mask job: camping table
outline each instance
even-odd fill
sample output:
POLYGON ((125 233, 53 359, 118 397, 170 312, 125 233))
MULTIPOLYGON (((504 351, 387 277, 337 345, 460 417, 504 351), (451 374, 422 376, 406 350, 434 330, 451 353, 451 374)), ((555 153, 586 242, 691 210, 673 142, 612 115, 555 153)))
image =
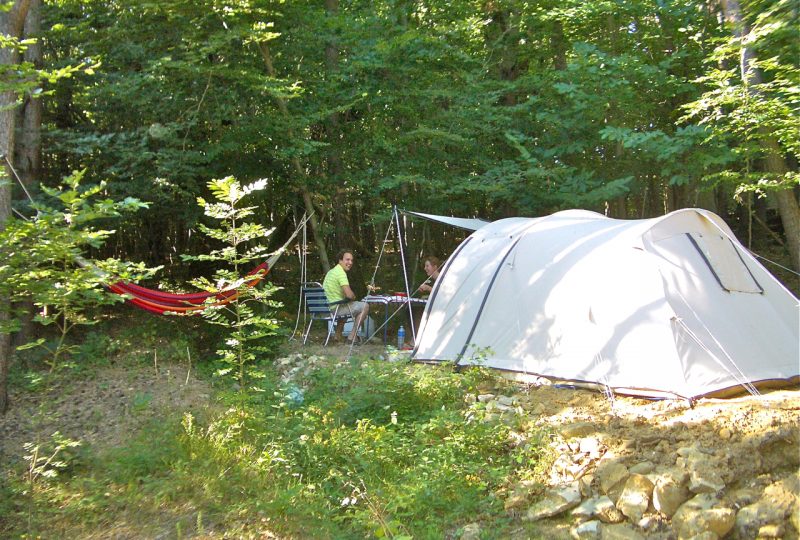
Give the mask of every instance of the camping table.
POLYGON ((367 295, 361 301, 371 304, 383 304, 385 307, 385 314, 383 326, 383 341, 386 345, 388 337, 389 304, 405 304, 409 303, 414 304, 419 304, 423 305, 427 303, 427 299, 419 298, 410 298, 404 295, 367 295))

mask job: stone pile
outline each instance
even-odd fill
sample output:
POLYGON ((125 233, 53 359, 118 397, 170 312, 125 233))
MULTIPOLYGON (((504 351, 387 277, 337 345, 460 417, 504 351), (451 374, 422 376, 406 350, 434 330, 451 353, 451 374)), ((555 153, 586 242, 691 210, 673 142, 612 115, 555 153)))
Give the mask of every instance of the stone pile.
MULTIPOLYGON (((800 475, 798 471, 756 474, 752 479, 735 478, 731 471, 732 454, 724 450, 704 448, 700 442, 666 437, 647 441, 653 461, 647 459, 634 441, 614 441, 612 452, 605 424, 578 421, 559 427, 559 440, 552 444, 557 456, 550 471, 549 486, 543 493, 531 482, 521 482, 506 494, 505 509, 525 521, 538 521, 552 518, 572 521, 571 534, 575 539, 661 539, 698 540, 776 538, 797 539, 800 528, 800 475)), ((473 397, 467 420, 505 421, 511 425, 520 425, 521 415, 528 415, 515 397, 485 393, 473 397)), ((512 430, 510 443, 524 445, 525 435, 512 430)), ((788 445, 797 451, 797 440, 788 445)))

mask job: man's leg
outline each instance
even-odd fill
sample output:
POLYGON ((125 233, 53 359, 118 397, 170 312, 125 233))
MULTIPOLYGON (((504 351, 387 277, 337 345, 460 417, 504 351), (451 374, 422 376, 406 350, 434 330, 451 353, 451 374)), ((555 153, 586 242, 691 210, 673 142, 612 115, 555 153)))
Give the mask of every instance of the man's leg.
POLYGON ((356 338, 358 330, 363 322, 367 316, 369 311, 369 304, 364 302, 354 302, 355 306, 350 305, 352 310, 353 308, 353 312, 358 309, 354 322, 353 327, 349 337, 350 341, 352 341, 356 338))
POLYGON ((341 341, 342 339, 343 332, 345 323, 345 319, 338 319, 336 323, 336 327, 334 336, 334 340, 337 341, 341 341))

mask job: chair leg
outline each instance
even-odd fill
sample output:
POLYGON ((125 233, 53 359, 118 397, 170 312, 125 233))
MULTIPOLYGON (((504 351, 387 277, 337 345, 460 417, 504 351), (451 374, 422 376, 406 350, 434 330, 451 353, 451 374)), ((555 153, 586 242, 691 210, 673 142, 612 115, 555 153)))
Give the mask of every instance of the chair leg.
POLYGON ((337 317, 339 306, 336 307, 330 319, 325 321, 329 323, 328 324, 327 334, 324 346, 327 346, 333 329, 334 332, 337 321, 337 317))
POLYGON ((309 336, 311 327, 314 319, 310 319, 308 326, 303 336, 303 345, 305 345, 309 336))

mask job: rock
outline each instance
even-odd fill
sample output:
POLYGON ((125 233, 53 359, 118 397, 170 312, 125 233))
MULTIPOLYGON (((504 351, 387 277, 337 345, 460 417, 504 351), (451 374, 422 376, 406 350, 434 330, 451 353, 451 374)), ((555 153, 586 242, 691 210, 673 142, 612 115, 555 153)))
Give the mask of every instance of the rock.
POLYGON ((653 490, 653 484, 647 477, 640 474, 631 474, 627 479, 624 487, 616 503, 616 507, 627 517, 635 522, 640 520, 647 509, 649 505, 653 490))
POLYGON ((570 533, 573 538, 577 540, 595 540, 600 538, 601 530, 601 524, 597 521, 587 521, 571 529, 570 533))
POLYGON ((601 447, 600 443, 598 439, 594 437, 588 437, 580 440, 579 445, 579 451, 585 454, 587 454, 591 457, 595 458, 599 457, 601 451, 601 447))
POLYGON ((766 487, 764 491, 764 500, 768 501, 775 507, 783 510, 785 514, 789 514, 797 503, 798 487, 798 479, 796 475, 791 475, 766 487))
POLYGON ((732 435, 732 431, 727 428, 722 428, 719 432, 718 434, 721 439, 726 440, 730 439, 732 435))
POLYGON ((656 530, 660 526, 661 522, 658 516, 651 515, 644 517, 638 521, 637 526, 644 531, 648 532, 656 530))
POLYGON ((681 506, 672 518, 672 525, 680 538, 691 538, 709 532, 721 538, 728 534, 733 528, 736 522, 736 513, 733 509, 720 507, 713 507, 713 501, 705 496, 699 496, 699 500, 692 499, 681 506))
POLYGON ((573 510, 572 514, 579 518, 586 519, 596 518, 605 523, 618 523, 624 521, 624 516, 614 504, 607 496, 602 496, 595 498, 586 500, 573 510))
POLYGON ((462 540, 479 540, 481 531, 481 526, 477 523, 473 523, 466 525, 462 528, 462 532, 458 539, 462 540))
POLYGON ((646 461, 637 464, 631 467, 628 471, 632 474, 646 475, 651 473, 655 468, 654 464, 650 461, 646 461))
POLYGON ((544 499, 533 505, 528 511, 524 520, 533 521, 554 516, 571 509, 575 507, 580 503, 581 499, 579 488, 577 482, 568 486, 547 493, 544 499))
POLYGON ((757 502, 740 509, 736 516, 735 527, 740 538, 755 538, 759 530, 766 525, 776 525, 782 523, 786 514, 784 509, 773 506, 767 499, 763 499, 757 502))
POLYGON ((524 507, 528 504, 529 500, 528 494, 518 493, 514 492, 505 500, 504 507, 506 511, 508 511, 524 507))
POLYGON ((498 402, 491 402, 490 404, 492 408, 499 411, 503 413, 507 413, 516 414, 516 408, 502 404, 498 402))
POLYGON ((628 525, 624 524, 619 524, 615 525, 604 525, 601 529, 601 540, 645 540, 645 537, 628 525))
POLYGON ((504 506, 507 511, 524 507, 529 503, 532 495, 537 486, 537 483, 533 481, 523 481, 515 486, 510 496, 506 500, 504 506))
POLYGON ((491 401, 495 398, 495 394, 481 394, 477 396, 477 401, 481 403, 485 403, 491 401))
POLYGON ((777 525, 766 525, 761 527, 758 532, 758 538, 782 538, 785 533, 785 528, 781 524, 777 525))
POLYGON ((760 492, 754 488, 750 487, 744 487, 736 490, 728 494, 728 498, 735 507, 743 507, 754 503, 758 501, 760 497, 760 492))
POLYGON ((497 396, 497 402, 502 405, 509 407, 515 407, 517 404, 517 399, 513 397, 503 395, 497 396))
POLYGON ((565 439, 585 437, 595 432, 596 428, 594 424, 589 422, 577 422, 570 424, 566 424, 559 427, 559 432, 565 439))
POLYGON ((629 475, 629 471, 625 465, 618 460, 601 462, 598 466, 595 475, 598 480, 601 492, 608 495, 612 500, 616 499, 624 486, 624 482, 629 475))
POLYGON ((720 491, 725 488, 725 484, 716 472, 707 470, 706 471, 692 470, 690 474, 689 490, 695 493, 715 493, 720 491))
MULTIPOLYGON (((715 533, 708 531, 699 534, 686 539, 685 540, 719 540, 719 537, 715 533)), ((681 540, 684 540, 682 537, 681 540)))
POLYGON ((592 494, 592 485, 594 478, 594 474, 587 474, 582 476, 579 480, 579 487, 582 497, 590 497, 592 494))
POLYGON ((656 509, 670 519, 682 504, 689 498, 690 492, 686 486, 676 482, 674 478, 669 476, 662 476, 656 482, 653 492, 653 504, 656 509))

